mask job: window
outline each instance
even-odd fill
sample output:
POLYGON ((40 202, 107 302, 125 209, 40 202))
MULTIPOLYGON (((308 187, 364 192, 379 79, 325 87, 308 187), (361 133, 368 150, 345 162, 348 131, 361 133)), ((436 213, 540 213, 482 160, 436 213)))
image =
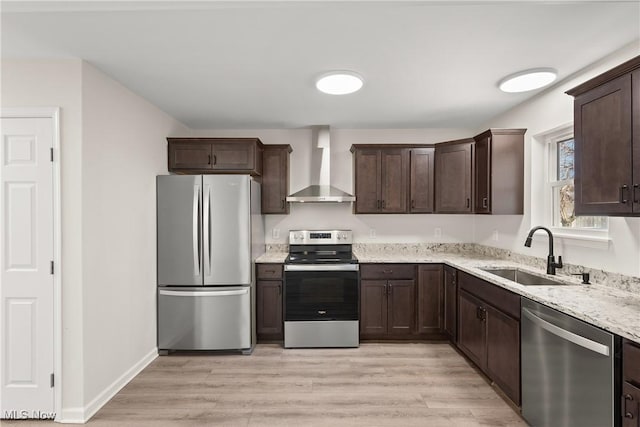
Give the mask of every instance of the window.
POLYGON ((572 125, 567 125, 547 136, 549 158, 548 167, 549 174, 548 183, 551 211, 550 218, 552 227, 564 230, 575 230, 608 231, 608 217, 576 216, 574 209, 575 194, 574 189, 574 159, 575 147, 573 135, 573 129, 572 125))

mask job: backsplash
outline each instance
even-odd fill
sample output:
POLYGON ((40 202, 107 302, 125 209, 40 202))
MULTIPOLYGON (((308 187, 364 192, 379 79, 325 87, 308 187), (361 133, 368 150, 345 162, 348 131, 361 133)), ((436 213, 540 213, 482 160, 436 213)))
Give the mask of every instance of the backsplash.
MULTIPOLYGON (((468 255, 476 258, 479 256, 494 259, 508 260, 518 264, 522 264, 533 268, 546 270, 546 259, 526 255, 503 249, 471 243, 354 243, 353 248, 356 252, 373 256, 386 254, 403 255, 423 255, 437 253, 447 253, 459 255, 468 255)), ((597 284, 614 288, 640 295, 640 277, 631 276, 565 263, 563 268, 558 270, 558 275, 568 275, 586 272, 590 274, 590 281, 597 284)), ((267 244, 267 252, 279 253, 288 252, 288 244, 267 244)))

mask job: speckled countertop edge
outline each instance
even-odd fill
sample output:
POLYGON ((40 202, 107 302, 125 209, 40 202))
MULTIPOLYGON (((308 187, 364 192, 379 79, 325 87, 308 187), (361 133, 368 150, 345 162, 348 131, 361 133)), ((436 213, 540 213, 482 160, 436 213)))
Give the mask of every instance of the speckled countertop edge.
MULTIPOLYGON (((636 342, 640 342, 640 295, 615 288, 598 284, 582 285, 579 279, 566 276, 556 276, 556 279, 568 284, 555 286, 524 286, 484 271, 481 268, 502 268, 506 267, 517 268, 536 274, 544 276, 545 271, 511 261, 476 254, 446 253, 439 252, 418 254, 394 253, 390 250, 386 253, 369 253, 354 248, 354 253, 361 263, 443 263, 475 276, 520 295, 560 311, 564 313, 636 342)), ((288 254, 285 250, 267 251, 256 263, 283 263, 288 254)))

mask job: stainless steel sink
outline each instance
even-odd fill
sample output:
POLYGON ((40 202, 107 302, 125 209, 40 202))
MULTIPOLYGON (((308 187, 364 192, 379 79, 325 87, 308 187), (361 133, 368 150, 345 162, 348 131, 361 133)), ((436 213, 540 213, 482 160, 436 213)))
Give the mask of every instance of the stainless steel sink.
POLYGON ((546 286, 567 285, 567 283, 532 274, 516 268, 504 268, 496 269, 490 268, 481 270, 515 282, 522 285, 529 286, 546 286))

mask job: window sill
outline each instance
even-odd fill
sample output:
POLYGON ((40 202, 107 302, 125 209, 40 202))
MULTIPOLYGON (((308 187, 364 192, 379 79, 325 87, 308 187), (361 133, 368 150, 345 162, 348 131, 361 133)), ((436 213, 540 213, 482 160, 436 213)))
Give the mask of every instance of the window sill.
MULTIPOLYGON (((564 244, 574 246, 606 250, 609 248, 612 240, 609 236, 608 231, 582 231, 584 230, 576 231, 572 231, 556 228, 551 228, 555 239, 560 241, 564 244)), ((546 240, 546 236, 541 235, 539 238, 546 240)))

